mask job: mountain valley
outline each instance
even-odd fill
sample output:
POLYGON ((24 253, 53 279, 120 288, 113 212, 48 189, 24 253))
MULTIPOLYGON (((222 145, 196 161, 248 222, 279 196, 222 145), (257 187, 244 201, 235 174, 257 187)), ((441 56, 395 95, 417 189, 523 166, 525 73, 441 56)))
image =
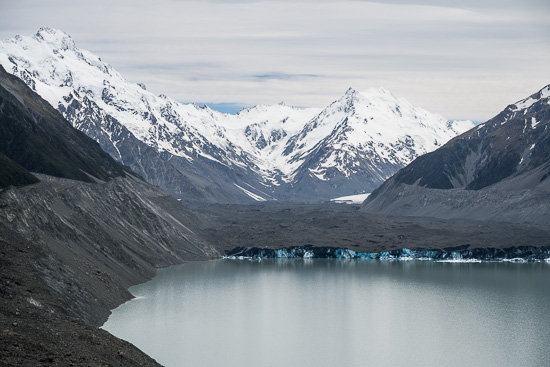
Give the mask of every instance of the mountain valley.
POLYGON ((372 89, 361 93, 350 88, 341 98, 325 108, 295 108, 283 104, 245 109, 234 115, 222 114, 207 107, 180 103, 164 95, 155 96, 142 84, 129 83, 113 68, 91 52, 78 48, 72 38, 64 32, 43 27, 32 37, 18 36, 0 43, 0 62, 8 72, 16 75, 63 114, 72 125, 98 142, 106 152, 152 184, 158 185, 174 197, 188 201, 203 201, 219 203, 241 203, 271 200, 322 201, 337 197, 371 192, 387 178, 417 157, 437 148, 456 135, 474 126, 471 121, 449 121, 440 116, 412 106, 405 100, 394 96, 386 89, 372 89))
POLYGON ((217 259, 238 247, 275 250, 295 246, 310 246, 368 252, 413 249, 476 249, 487 252, 496 249, 550 246, 550 128, 549 86, 507 108, 496 117, 476 127, 469 121, 450 121, 409 104, 383 88, 359 92, 351 88, 326 108, 297 108, 284 105, 256 106, 231 115, 149 93, 144 85, 130 83, 93 53, 79 49, 66 33, 44 27, 34 37, 17 37, 0 43, 0 257, 0 365, 101 365, 158 366, 146 353, 100 329, 111 310, 132 297, 127 288, 151 279, 159 268, 191 261, 217 259), (372 192, 361 205, 331 203, 328 199, 372 192))

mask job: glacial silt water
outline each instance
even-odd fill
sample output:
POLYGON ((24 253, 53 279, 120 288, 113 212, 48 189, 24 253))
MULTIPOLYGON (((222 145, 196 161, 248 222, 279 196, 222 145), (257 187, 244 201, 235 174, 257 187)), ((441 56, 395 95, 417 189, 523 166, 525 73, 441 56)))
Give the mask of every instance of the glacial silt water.
POLYGON ((428 261, 328 260, 286 260, 254 261, 242 260, 223 260, 191 263, 160 270, 154 280, 129 289, 137 297, 115 309, 104 328, 117 336, 129 341, 166 366, 503 366, 550 366, 550 263, 440 263, 428 261))

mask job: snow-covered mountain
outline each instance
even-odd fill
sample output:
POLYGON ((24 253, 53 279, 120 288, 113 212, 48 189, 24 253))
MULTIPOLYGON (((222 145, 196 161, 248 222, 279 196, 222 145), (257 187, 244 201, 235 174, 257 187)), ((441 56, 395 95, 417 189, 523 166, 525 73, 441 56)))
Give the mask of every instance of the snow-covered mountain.
POLYGON ((442 147, 417 159, 394 175, 370 195, 362 209, 367 212, 397 215, 428 216, 444 218, 470 218, 517 222, 533 222, 546 225, 550 223, 550 84, 536 93, 507 107, 495 117, 455 138, 442 147))
POLYGON ((130 83, 109 65, 90 52, 78 48, 70 36, 59 30, 42 28, 31 38, 19 36, 0 42, 0 63, 9 72, 19 77, 64 115, 74 126, 99 142, 103 149, 152 183, 156 184, 178 198, 221 202, 281 199, 310 200, 326 199, 371 191, 387 178, 417 157, 437 148, 453 137, 473 126, 471 122, 450 122, 442 117, 413 106, 383 89, 372 89, 361 93, 349 88, 344 96, 324 109, 301 109, 284 105, 258 106, 230 115, 192 104, 182 104, 164 95, 157 96, 147 91, 142 83, 130 83))

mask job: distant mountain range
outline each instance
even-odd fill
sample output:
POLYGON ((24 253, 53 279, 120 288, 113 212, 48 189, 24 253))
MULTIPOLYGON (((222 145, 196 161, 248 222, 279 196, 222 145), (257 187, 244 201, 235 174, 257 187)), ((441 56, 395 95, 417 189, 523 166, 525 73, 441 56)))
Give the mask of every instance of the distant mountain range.
POLYGON ((362 209, 367 212, 396 215, 429 216, 441 218, 465 218, 550 224, 550 84, 529 97, 508 106, 497 116, 453 139, 439 149, 418 158, 397 173, 369 196, 362 209))
POLYGON ((413 106, 384 89, 361 92, 350 89, 339 99, 324 109, 309 108, 301 109, 284 105, 258 106, 230 115, 192 104, 184 105, 164 95, 156 96, 146 90, 145 85, 129 83, 120 74, 94 54, 78 48, 67 33, 43 27, 32 37, 17 37, 0 43, 0 63, 9 72, 20 78, 59 111, 75 127, 97 141, 104 150, 147 180, 180 199, 216 202, 245 202, 271 200, 325 200, 336 197, 373 191, 386 179, 419 156, 442 146, 450 139, 474 126, 470 121, 448 121, 442 117, 413 106))
POLYGON ((0 358, 7 365, 77 364, 94 365, 159 365, 135 347, 91 325, 102 325, 112 309, 132 297, 127 287, 150 280, 157 268, 188 261, 217 258, 235 246, 250 246, 247 251, 271 251, 294 245, 317 252, 337 254, 382 251, 394 257, 427 256, 493 259, 503 253, 505 259, 541 257, 547 249, 550 228, 550 86, 506 108, 501 114, 445 143, 451 136, 473 124, 469 122, 451 122, 412 106, 382 89, 361 93, 351 90, 325 109, 298 109, 282 105, 258 106, 231 116, 193 105, 182 105, 164 96, 155 97, 140 86, 126 82, 118 73, 88 52, 77 49, 71 39, 62 32, 42 28, 34 38, 22 37, 0 43, 0 245, 2 253, 0 272, 0 321, 2 325, 0 358), (158 187, 146 183, 135 172, 182 199, 221 202, 239 202, 278 199, 317 200, 372 189, 392 173, 412 161, 372 193, 359 211, 344 205, 283 203, 279 205, 202 205, 197 215, 158 187), (411 216, 482 219, 529 224, 492 223, 488 221, 396 218, 368 214, 364 212, 411 216), (401 248, 424 248, 414 252, 401 248), (496 248, 504 245, 525 247, 496 248))

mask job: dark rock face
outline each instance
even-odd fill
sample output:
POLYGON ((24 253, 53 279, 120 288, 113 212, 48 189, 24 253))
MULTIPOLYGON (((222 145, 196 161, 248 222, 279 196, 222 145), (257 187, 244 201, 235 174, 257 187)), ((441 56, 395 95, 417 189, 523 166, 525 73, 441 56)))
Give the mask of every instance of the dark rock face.
POLYGON ((252 247, 238 247, 226 252, 226 257, 233 259, 242 258, 259 259, 278 258, 328 258, 399 260, 421 259, 439 261, 545 261, 550 260, 550 246, 526 246, 503 248, 479 248, 469 249, 468 245, 451 248, 435 249, 411 249, 403 248, 394 250, 378 252, 357 252, 346 248, 322 247, 307 245, 276 249, 271 249, 252 247))
POLYGON ((131 171, 115 161, 100 148, 98 144, 81 132, 75 129, 55 110, 45 101, 32 91, 19 79, 7 73, 0 66, 0 137, 0 152, 27 170, 87 182, 94 182, 98 180, 108 180, 114 177, 124 176, 131 171))
POLYGON ((38 182, 39 180, 23 167, 17 163, 0 153, 0 188, 4 188, 12 185, 15 186, 22 186, 38 182))
POLYGON ((0 349, 0 360, 11 365, 36 365, 40 363, 56 363, 60 365, 119 365, 154 366, 156 362, 134 347, 95 327, 103 324, 112 309, 131 298, 128 287, 148 280, 153 277, 158 267, 179 264, 187 260, 206 259, 219 256, 219 252, 204 241, 196 217, 182 204, 158 188, 132 177, 114 179, 106 183, 94 184, 40 175, 41 183, 20 189, 10 189, 0 193, 0 283, 0 325, 3 331, 0 335, 0 343, 9 347, 0 349))
POLYGON ((96 327, 105 321, 111 309, 130 298, 129 286, 151 279, 158 267, 181 263, 186 260, 205 259, 220 254, 203 240, 194 215, 175 199, 156 187, 144 182, 102 150, 98 144, 83 133, 73 128, 62 116, 18 79, 0 70, 0 182, 2 186, 35 184, 17 189, 8 189, 0 192, 0 284, 0 316, 1 340, 0 360, 8 365, 56 364, 61 365, 102 365, 157 366, 156 362, 133 346, 96 327))
POLYGON ((6 190, 0 198, 0 216, 3 226, 25 238, 41 245, 53 260, 60 263, 63 270, 57 271, 50 269, 46 258, 44 268, 39 270, 59 299, 66 299, 65 310, 70 316, 79 317, 90 324, 102 324, 110 310, 130 296, 126 290, 129 286, 146 280, 153 276, 157 267, 180 263, 185 260, 202 259, 218 255, 217 251, 202 240, 195 216, 176 200, 159 189, 137 179, 119 178, 103 184, 88 184, 54 178, 42 177, 42 183, 23 190, 6 190))
POLYGON ((156 366, 156 362, 133 346, 96 327, 103 323, 112 309, 131 297, 127 287, 150 279, 158 267, 181 263, 185 260, 206 259, 220 254, 204 241, 195 216, 174 198, 142 180, 103 151, 97 143, 70 125, 62 116, 18 79, 0 69, 0 182, 2 186, 35 184, 16 189, 10 188, 0 191, 0 313, 0 360, 7 365, 105 365, 156 366))
POLYGON ((550 225, 550 182, 547 178, 550 173, 550 85, 537 93, 508 107, 493 119, 453 139, 441 148, 418 158, 381 185, 365 202, 362 211, 395 215, 432 216, 446 218, 470 218, 520 222, 533 222, 550 225))
POLYGON ((478 190, 499 182, 508 177, 524 173, 541 166, 549 169, 550 143, 550 101, 550 85, 537 93, 508 107, 497 116, 481 125, 453 139, 440 149, 420 157, 396 174, 392 179, 397 183, 412 185, 418 182, 418 186, 437 189, 463 188, 469 190, 478 190), (537 101, 529 105, 529 101, 537 101))

